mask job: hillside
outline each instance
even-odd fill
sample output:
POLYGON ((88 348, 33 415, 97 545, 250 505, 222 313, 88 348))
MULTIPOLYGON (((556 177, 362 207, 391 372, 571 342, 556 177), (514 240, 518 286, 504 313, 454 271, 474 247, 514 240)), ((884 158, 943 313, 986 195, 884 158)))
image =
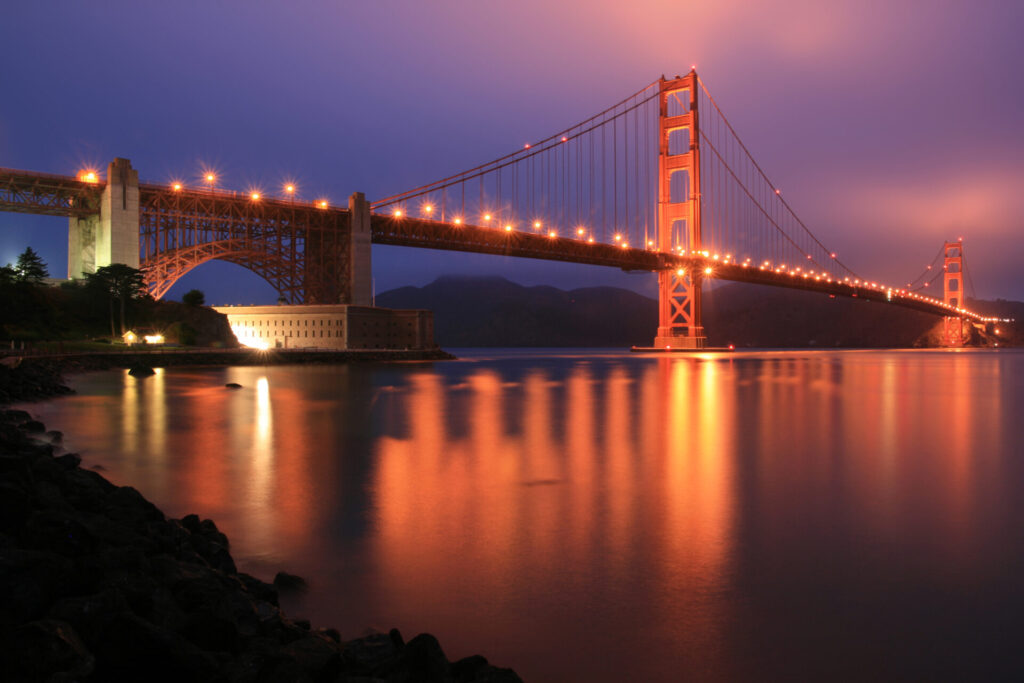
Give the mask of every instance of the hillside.
MULTIPOLYGON (((585 288, 567 291, 545 286, 526 287, 499 277, 444 276, 424 287, 404 287, 377 295, 376 305, 392 308, 426 308, 435 312, 435 337, 442 347, 506 346, 642 346, 651 344, 657 322, 657 301, 629 290, 607 287, 585 288)), ((942 320, 934 316, 889 305, 770 287, 731 283, 704 292, 704 318, 710 345, 748 347, 909 347, 926 343, 928 333, 942 320)), ((981 311, 1024 320, 1024 302, 971 302, 981 311)), ((1017 328, 1001 330, 1005 346, 1015 334, 1018 345, 1023 340, 1017 328)))

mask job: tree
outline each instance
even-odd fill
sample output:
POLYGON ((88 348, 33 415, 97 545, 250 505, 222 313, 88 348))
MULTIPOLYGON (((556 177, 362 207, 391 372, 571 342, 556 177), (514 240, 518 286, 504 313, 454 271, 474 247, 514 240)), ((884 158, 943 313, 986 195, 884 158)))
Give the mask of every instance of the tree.
POLYGON ((205 295, 201 290, 193 289, 184 294, 182 298, 182 302, 187 305, 196 307, 205 305, 205 295))
POLYGON ((16 268, 10 265, 6 265, 1 267, 0 268, 0 286, 7 286, 12 284, 17 281, 18 274, 16 268))
POLYGON ((115 263, 97 269, 95 273, 86 275, 88 285, 92 286, 104 292, 110 297, 111 327, 111 334, 114 335, 113 301, 118 299, 120 306, 120 327, 122 336, 126 331, 126 318, 125 314, 126 304, 129 300, 143 297, 145 293, 145 280, 142 271, 124 264, 115 263))
POLYGON ((40 284, 49 274, 45 263, 42 259, 31 247, 27 247, 25 251, 19 256, 15 268, 16 276, 18 282, 33 284, 40 284))

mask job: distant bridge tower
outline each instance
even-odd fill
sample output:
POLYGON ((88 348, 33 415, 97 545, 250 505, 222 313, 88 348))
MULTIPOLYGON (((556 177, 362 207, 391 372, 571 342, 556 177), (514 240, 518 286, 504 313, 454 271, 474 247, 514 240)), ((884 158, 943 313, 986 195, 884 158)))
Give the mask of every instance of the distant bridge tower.
POLYGON ((115 158, 108 166, 105 186, 101 194, 97 213, 78 217, 73 215, 69 221, 68 277, 73 279, 96 272, 97 268, 120 262, 138 269, 140 264, 139 217, 139 186, 138 173, 127 159, 115 158))
MULTIPOLYGON (((944 246, 944 303, 955 308, 961 308, 965 307, 964 292, 963 246, 961 241, 946 242, 944 246)), ((945 316, 944 321, 944 343, 950 347, 961 347, 965 342, 970 323, 966 322, 963 316, 945 316)))
MULTIPOLYGON (((696 72, 692 70, 686 77, 659 80, 659 97, 658 248, 663 253, 672 253, 680 245, 691 255, 701 249, 700 165, 698 115, 698 82, 696 72)), ((654 343, 655 348, 702 348, 706 342, 701 317, 701 290, 703 274, 693 269, 680 268, 659 271, 659 324, 654 343)))

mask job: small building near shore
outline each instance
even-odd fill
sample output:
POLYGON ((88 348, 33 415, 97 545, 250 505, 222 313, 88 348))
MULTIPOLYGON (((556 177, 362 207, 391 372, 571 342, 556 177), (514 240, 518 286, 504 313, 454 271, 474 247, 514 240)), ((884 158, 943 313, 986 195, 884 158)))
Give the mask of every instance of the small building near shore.
POLYGON ((164 335, 152 328, 146 327, 142 328, 133 328, 128 330, 122 336, 124 343, 129 346, 140 343, 144 343, 150 345, 161 345, 165 343, 164 335))
POLYGON ((213 309, 227 316, 230 327, 241 345, 262 349, 281 348, 317 348, 337 350, 360 349, 434 349, 433 314, 430 310, 401 310, 341 304, 316 305, 221 306, 213 309))

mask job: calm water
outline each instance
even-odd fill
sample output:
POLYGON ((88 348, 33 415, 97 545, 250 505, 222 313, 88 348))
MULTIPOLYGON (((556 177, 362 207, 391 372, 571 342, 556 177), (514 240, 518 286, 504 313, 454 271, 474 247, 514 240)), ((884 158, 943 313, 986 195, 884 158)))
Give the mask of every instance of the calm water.
POLYGON ((51 427, 67 432, 66 445, 118 483, 134 485, 173 517, 192 512, 214 519, 229 536, 240 568, 267 579, 280 568, 308 577, 312 591, 285 604, 287 611, 356 636, 369 627, 433 632, 452 658, 480 652, 529 681, 856 679, 1000 679, 1024 672, 1024 352, 778 352, 698 358, 657 358, 620 352, 463 352, 460 362, 366 366, 173 369, 139 381, 120 371, 73 377, 79 395, 29 407, 51 427))

